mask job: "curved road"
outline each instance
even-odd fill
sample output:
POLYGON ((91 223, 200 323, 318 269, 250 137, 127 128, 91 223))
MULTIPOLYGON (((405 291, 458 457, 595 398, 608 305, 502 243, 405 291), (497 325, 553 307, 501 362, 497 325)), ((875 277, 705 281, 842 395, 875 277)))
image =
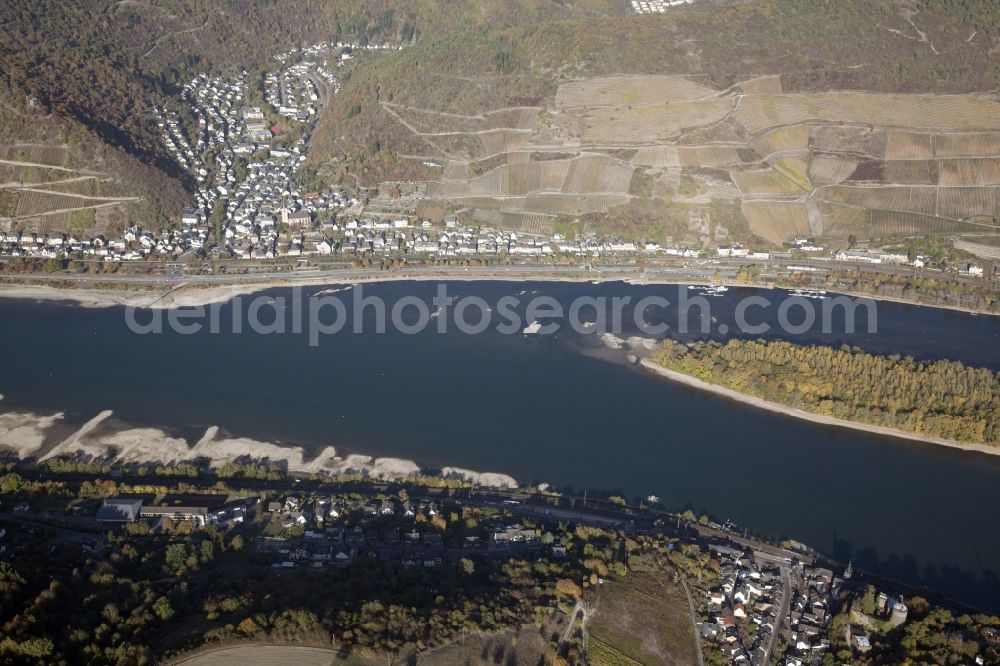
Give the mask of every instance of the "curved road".
POLYGON ((704 661, 702 652, 701 639, 697 619, 693 602, 688 585, 684 577, 681 574, 680 580, 686 596, 694 634, 694 640, 696 657, 698 666, 704 666, 704 661))

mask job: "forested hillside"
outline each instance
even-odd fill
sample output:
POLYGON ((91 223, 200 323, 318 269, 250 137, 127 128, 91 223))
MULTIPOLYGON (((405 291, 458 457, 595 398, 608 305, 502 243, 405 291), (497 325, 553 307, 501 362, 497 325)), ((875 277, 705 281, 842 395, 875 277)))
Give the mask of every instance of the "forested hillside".
MULTIPOLYGON (((558 83, 588 75, 632 73, 683 73, 718 89, 764 74, 780 74, 786 90, 856 89, 908 92, 994 91, 1000 84, 993 58, 1000 28, 995 4, 984 0, 940 0, 833 3, 816 0, 703 1, 660 15, 635 15, 622 0, 480 0, 392 2, 388 0, 225 0, 43 0, 0 5, 0 101, 14 114, 49 113, 70 135, 85 133, 154 169, 126 169, 123 184, 132 193, 164 188, 161 174, 182 183, 187 177, 167 154, 158 135, 153 107, 176 94, 179 85, 201 71, 260 70, 276 52, 322 40, 404 43, 411 47, 363 65, 344 85, 318 126, 311 167, 324 168, 348 182, 372 185, 385 178, 411 176, 405 156, 436 154, 386 110, 386 103, 474 115, 502 107, 534 105, 553 98, 558 83), (39 106, 27 108, 29 95, 39 106)), ((170 195, 157 207, 176 208, 182 197, 170 195)))
POLYGON ((0 100, 7 115, 0 117, 0 131, 11 144, 30 140, 39 133, 20 120, 42 117, 60 133, 86 143, 88 136, 120 153, 114 159, 130 166, 119 173, 119 187, 140 197, 156 191, 142 214, 158 217, 175 214, 186 200, 181 184, 191 191, 192 183, 165 150, 157 130, 153 108, 177 93, 180 85, 199 73, 265 68, 273 54, 298 46, 333 39, 362 43, 377 42, 412 43, 428 34, 443 35, 480 21, 497 28, 521 22, 574 17, 617 4, 603 0, 585 0, 572 9, 541 0, 440 3, 427 0, 400 5, 386 0, 325 2, 321 0, 157 0, 142 2, 130 0, 41 0, 37 2, 11 2, 0 5, 0 100))

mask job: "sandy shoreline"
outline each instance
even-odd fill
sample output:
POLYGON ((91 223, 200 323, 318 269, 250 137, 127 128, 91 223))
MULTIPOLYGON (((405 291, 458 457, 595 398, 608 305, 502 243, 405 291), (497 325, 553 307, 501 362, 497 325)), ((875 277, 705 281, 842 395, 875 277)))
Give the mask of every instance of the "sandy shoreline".
MULTIPOLYGON (((269 288, 285 285, 275 284, 250 283, 245 285, 223 285, 204 288, 192 288, 188 285, 180 285, 168 291, 142 290, 117 290, 93 288, 60 288, 42 285, 0 285, 0 298, 46 301, 69 301, 86 308, 132 307, 155 310, 203 306, 226 302, 238 296, 249 295, 269 288)), ((316 286, 327 282, 318 282, 316 286)))
MULTIPOLYGON (((490 281, 505 282, 561 282, 584 283, 622 282, 631 285, 708 285, 694 280, 652 279, 623 276, 600 278, 590 274, 579 276, 544 275, 536 276, 509 276, 501 274, 456 275, 418 275, 408 276, 389 273, 340 279, 329 275, 315 278, 273 279, 260 282, 237 283, 212 286, 197 286, 190 283, 178 283, 168 290, 136 289, 69 288, 23 284, 0 284, 0 298, 46 301, 70 301, 87 308, 128 307, 158 310, 212 305, 226 302, 238 296, 245 296, 276 288, 331 286, 335 287, 371 283, 429 281, 458 282, 490 281)), ((1000 316, 1000 313, 942 304, 927 304, 890 296, 843 291, 835 291, 838 295, 988 316, 1000 316)), ((722 281, 726 286, 773 290, 783 290, 787 288, 764 284, 742 283, 722 281)))
POLYGON ((692 376, 665 368, 648 359, 642 359, 639 364, 654 374, 699 390, 715 394, 761 409, 821 424, 850 429, 964 450, 1000 456, 1000 448, 979 444, 969 444, 947 439, 933 437, 889 427, 860 423, 822 415, 759 398, 717 385, 706 382, 692 376))
MULTIPOLYGON (((109 425, 112 410, 104 410, 54 446, 44 444, 49 430, 64 420, 63 412, 48 416, 28 411, 0 412, 0 447, 13 451, 18 458, 43 461, 62 456, 87 460, 98 460, 119 464, 174 464, 184 462, 206 463, 209 468, 216 469, 229 462, 259 462, 279 464, 289 472, 328 474, 359 474, 380 480, 398 480, 426 473, 415 461, 398 458, 370 456, 356 453, 341 455, 330 445, 314 455, 302 447, 224 435, 217 426, 209 427, 194 446, 160 428, 109 425)), ((441 477, 458 479, 483 486, 510 488, 518 487, 517 481, 507 474, 475 471, 457 467, 445 467, 440 472, 441 477)))

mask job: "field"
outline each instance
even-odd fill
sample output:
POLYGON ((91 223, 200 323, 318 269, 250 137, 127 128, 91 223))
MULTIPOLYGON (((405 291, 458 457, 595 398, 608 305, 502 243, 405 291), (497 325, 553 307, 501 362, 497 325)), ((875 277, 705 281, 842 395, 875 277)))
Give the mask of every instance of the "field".
POLYGON ((628 193, 634 168, 608 158, 596 157, 583 157, 573 161, 567 174, 562 189, 564 193, 628 193))
POLYGON ((810 137, 811 149, 817 152, 837 154, 858 154, 876 157, 884 157, 887 141, 887 133, 882 130, 856 126, 824 125, 811 125, 810 130, 810 137))
POLYGON ((0 159, 33 163, 61 167, 65 166, 68 150, 66 146, 45 145, 37 144, 17 144, 13 145, 0 146, 0 159))
POLYGON ((798 236, 808 236, 812 235, 806 203, 793 202, 743 201, 742 210, 749 222, 750 229, 754 234, 774 243, 780 243, 787 239, 798 236))
POLYGON ((939 134, 935 140, 935 155, 942 158, 953 157, 991 157, 1000 156, 1000 133, 967 133, 965 134, 939 134))
POLYGON ((83 208, 104 202, 86 198, 33 190, 22 190, 16 212, 16 217, 24 217, 42 214, 50 211, 83 208))
POLYGON ((737 149, 731 146, 709 146, 681 146, 677 149, 680 166, 691 167, 713 167, 740 164, 742 160, 737 149))
MULTIPOLYGON (((578 215, 606 211, 629 200, 629 187, 635 170, 630 164, 600 155, 586 155, 569 160, 557 159, 501 164, 482 175, 466 180, 456 178, 443 181, 428 192, 435 197, 450 199, 469 207, 496 212, 477 218, 485 223, 509 225, 512 218, 498 213, 525 213, 552 216, 561 214, 578 215)), ((534 215, 525 220, 519 215, 514 223, 517 228, 536 227, 540 219, 534 215)), ((449 166, 451 175, 458 176, 458 166, 449 166)))
POLYGON ((824 156, 816 156, 810 163, 808 174, 810 180, 817 185, 839 184, 848 178, 853 173, 857 166, 856 162, 850 160, 824 156))
POLYGON ((39 184, 62 180, 71 175, 66 171, 61 169, 49 168, 42 166, 30 166, 10 164, 0 164, 0 183, 29 184, 39 184))
POLYGON ((776 172, 794 184, 795 186, 804 191, 812 191, 812 185, 808 176, 808 171, 809 167, 808 163, 801 159, 793 157, 784 157, 773 163, 772 166, 776 172))
POLYGON ((681 167, 679 147, 674 145, 658 145, 660 146, 646 147, 639 148, 632 159, 635 164, 640 165, 665 167, 681 167))
POLYGON ((938 189, 937 216, 958 219, 964 219, 969 217, 982 216, 992 217, 998 214, 997 207, 996 188, 973 188, 957 187, 955 188, 942 188, 938 189))
POLYGON ((1000 261, 1000 244, 997 243, 1000 237, 992 237, 988 239, 993 243, 975 242, 983 239, 975 238, 969 240, 963 239, 955 240, 954 245, 955 248, 969 253, 982 258, 990 259, 996 261, 1000 261))
MULTIPOLYGON (((977 95, 890 94, 859 92, 789 92, 778 76, 759 77, 723 91, 691 78, 666 74, 600 76, 561 82, 547 107, 501 108, 463 116, 385 103, 385 107, 447 159, 442 180, 427 191, 440 206, 455 205, 469 209, 480 223, 521 230, 551 228, 555 216, 602 216, 613 225, 590 222, 608 233, 625 233, 633 227, 615 211, 631 201, 677 196, 686 204, 706 208, 718 199, 738 202, 743 219, 725 225, 777 245, 797 236, 823 234, 836 237, 884 238, 910 234, 958 234, 974 232, 1000 210, 1000 103, 977 95)), ((663 219, 662 228, 673 227, 677 220, 663 219)), ((706 227, 700 238, 710 245, 706 227)))
POLYGON ((982 158, 980 159, 948 159, 939 161, 940 185, 1000 185, 1000 158, 982 158))
POLYGON ((933 135, 899 131, 891 131, 887 133, 886 158, 892 160, 929 159, 934 155, 933 135))
POLYGON ((894 95, 853 92, 823 92, 779 95, 748 95, 744 97, 737 112, 737 119, 752 132, 757 133, 772 127, 801 123, 812 120, 898 127, 944 128, 957 130, 986 129, 1000 129, 1000 103, 968 96, 894 95))
POLYGON ((478 208, 474 211, 473 218, 479 223, 495 227, 531 234, 551 234, 554 227, 555 216, 533 213, 506 212, 502 211, 478 208))
POLYGON ((14 216, 19 205, 20 193, 15 191, 0 190, 0 218, 5 217, 12 217, 14 216))
POLYGON ((590 656, 594 664, 611 664, 615 666, 631 666, 637 663, 649 666, 665 664, 695 664, 693 629, 683 589, 672 580, 672 573, 662 565, 652 564, 647 569, 632 571, 625 581, 607 581, 597 588, 594 599, 589 603, 593 610, 588 624, 590 656))
POLYGON ((932 160, 911 159, 913 160, 898 160, 885 162, 885 172, 887 181, 892 183, 903 184, 934 185, 938 183, 938 175, 937 162, 932 160))
POLYGON ((590 213, 606 213, 613 207, 623 205, 631 199, 625 195, 558 195, 544 194, 526 197, 523 204, 523 210, 529 212, 536 212, 549 214, 582 215, 590 213))
POLYGON ((784 92, 780 75, 769 75, 752 79, 739 84, 739 88, 746 94, 780 94, 784 92))
POLYGON ((720 92, 680 76, 636 76, 599 77, 565 83, 559 86, 555 99, 555 105, 557 109, 588 108, 616 108, 661 104, 665 102, 697 100, 717 96, 720 92))
POLYGON ((475 116, 444 113, 396 104, 384 103, 386 107, 416 133, 430 135, 456 133, 466 133, 470 134, 502 129, 519 130, 535 130, 538 125, 538 116, 540 109, 531 107, 501 109, 475 116))
POLYGON ((829 214, 824 216, 823 229, 823 235, 846 239, 852 236, 859 238, 865 238, 869 237, 871 211, 867 209, 836 205, 828 205, 829 214))
POLYGON ((761 158, 766 158, 774 153, 807 150, 809 146, 809 128, 805 125, 797 125, 797 126, 775 129, 753 140, 750 144, 761 158))
POLYGON ((953 235, 985 230, 983 226, 926 215, 904 212, 872 210, 869 235, 874 238, 887 238, 905 236, 936 235, 953 235))
POLYGON ((590 637, 588 644, 588 661, 594 666, 643 666, 641 662, 632 658, 596 637, 590 637))
POLYGON ((639 107, 572 111, 583 124, 581 138, 584 142, 600 144, 613 143, 650 143, 669 139, 685 129, 709 125, 723 119, 733 110, 733 100, 726 98, 712 98, 707 100, 685 101, 639 107))
POLYGON ((278 646, 248 645, 209 651, 197 656, 174 662, 174 666, 251 666, 269 664, 295 664, 303 666, 329 666, 340 663, 350 664, 339 659, 336 651, 329 649, 295 646, 278 646))
POLYGON ((804 189, 774 169, 766 169, 743 171, 734 171, 731 175, 737 186, 744 195, 751 196, 782 196, 799 194, 803 193, 804 189))
POLYGON ((837 202, 866 208, 917 212, 932 215, 936 213, 937 187, 859 187, 839 185, 822 189, 823 197, 832 202, 837 202))

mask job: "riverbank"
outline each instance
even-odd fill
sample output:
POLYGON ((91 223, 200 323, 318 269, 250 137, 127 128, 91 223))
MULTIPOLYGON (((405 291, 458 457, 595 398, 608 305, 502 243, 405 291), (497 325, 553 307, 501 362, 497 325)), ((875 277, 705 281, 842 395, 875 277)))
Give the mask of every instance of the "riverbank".
POLYGON ((899 429, 851 421, 827 416, 749 395, 698 379, 690 375, 668 369, 645 357, 638 362, 644 368, 657 375, 675 382, 764 410, 825 425, 851 429, 886 436, 992 455, 1000 455, 1000 447, 964 443, 953 440, 927 436, 899 429))
MULTIPOLYGON (((276 288, 307 287, 393 282, 431 281, 465 282, 474 281, 519 282, 529 281, 586 283, 620 282, 631 285, 720 285, 771 290, 787 288, 765 283, 748 283, 729 280, 706 280, 693 276, 671 278, 632 273, 611 274, 594 271, 567 274, 553 271, 518 271, 517 275, 511 275, 509 271, 495 271, 472 268, 456 272, 423 271, 409 274, 398 272, 348 271, 313 275, 275 276, 268 278, 225 282, 218 280, 181 281, 124 279, 116 281, 97 278, 86 287, 0 282, 0 298, 21 299, 41 301, 67 301, 89 308, 129 307, 164 310, 185 307, 202 307, 226 302, 238 296, 245 296, 276 288)), ((890 296, 848 291, 835 291, 838 295, 981 315, 1000 317, 1000 313, 954 305, 929 303, 890 296)))
MULTIPOLYGON (((32 459, 42 462, 61 457, 126 465, 165 465, 183 463, 203 464, 214 470, 230 462, 277 464, 288 472, 337 475, 358 474, 381 480, 399 480, 410 476, 429 475, 415 461, 389 457, 377 457, 355 453, 341 454, 332 446, 327 446, 313 457, 303 447, 230 436, 215 426, 209 427, 193 447, 185 439, 155 427, 135 427, 112 420, 112 410, 104 410, 64 438, 51 443, 53 429, 64 424, 64 412, 46 415, 28 411, 0 412, 0 449, 8 449, 21 460, 32 459)), ((437 475, 487 487, 516 488, 519 484, 511 476, 501 473, 483 472, 451 466, 440 469, 437 475)))

